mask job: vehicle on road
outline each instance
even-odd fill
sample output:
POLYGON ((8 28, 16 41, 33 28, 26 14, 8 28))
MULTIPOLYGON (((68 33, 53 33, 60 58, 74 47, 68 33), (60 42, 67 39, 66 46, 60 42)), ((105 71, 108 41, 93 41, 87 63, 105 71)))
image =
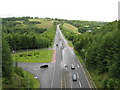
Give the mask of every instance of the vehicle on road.
POLYGON ((68 67, 68 65, 64 64, 64 67, 68 67))
POLYGON ((39 67, 42 68, 48 68, 48 65, 47 64, 43 64, 39 67))
POLYGON ((73 69, 74 71, 75 67, 72 63, 71 65, 71 69, 73 69))
POLYGON ((58 46, 58 44, 55 45, 58 46))
POLYGON ((77 77, 74 73, 72 76, 72 80, 75 81, 77 81, 77 77))

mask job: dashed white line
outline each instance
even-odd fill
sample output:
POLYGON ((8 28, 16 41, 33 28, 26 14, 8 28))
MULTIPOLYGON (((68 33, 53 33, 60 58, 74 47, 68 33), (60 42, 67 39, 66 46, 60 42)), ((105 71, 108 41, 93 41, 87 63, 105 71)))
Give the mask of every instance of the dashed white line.
POLYGON ((80 88, 82 86, 80 80, 79 83, 80 88))
POLYGON ((80 67, 79 64, 77 64, 78 68, 80 67))

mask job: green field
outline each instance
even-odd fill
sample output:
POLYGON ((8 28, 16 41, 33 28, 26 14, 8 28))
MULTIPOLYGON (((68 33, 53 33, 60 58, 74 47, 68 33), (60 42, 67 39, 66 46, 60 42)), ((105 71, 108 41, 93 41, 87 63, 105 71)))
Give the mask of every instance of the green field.
POLYGON ((42 23, 40 24, 36 24, 35 26, 39 27, 37 28, 42 28, 49 29, 53 26, 53 22, 55 21, 48 19, 44 19, 40 18, 42 19, 29 19, 29 21, 38 21, 42 23))
POLYGON ((64 27, 65 29, 70 31, 74 33, 79 33, 78 30, 79 29, 70 24, 66 23, 64 23, 63 25, 63 29, 64 27))
POLYGON ((52 56, 53 50, 39 50, 37 51, 32 51, 24 52, 13 54, 12 55, 13 60, 17 61, 18 62, 26 62, 39 63, 46 63, 51 62, 52 58, 52 56))

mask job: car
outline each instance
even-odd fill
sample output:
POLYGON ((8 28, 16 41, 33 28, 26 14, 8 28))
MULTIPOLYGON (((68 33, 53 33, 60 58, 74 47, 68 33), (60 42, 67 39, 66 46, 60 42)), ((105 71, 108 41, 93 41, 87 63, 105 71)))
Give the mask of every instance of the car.
POLYGON ((48 65, 47 64, 43 64, 39 67, 42 68, 48 68, 48 65))
POLYGON ((64 67, 68 67, 68 65, 64 64, 64 67))
POLYGON ((58 46, 58 44, 55 45, 58 46))
POLYGON ((71 69, 75 69, 75 67, 72 63, 71 65, 71 69))
POLYGON ((74 73, 72 76, 72 80, 75 81, 77 81, 77 77, 74 73))

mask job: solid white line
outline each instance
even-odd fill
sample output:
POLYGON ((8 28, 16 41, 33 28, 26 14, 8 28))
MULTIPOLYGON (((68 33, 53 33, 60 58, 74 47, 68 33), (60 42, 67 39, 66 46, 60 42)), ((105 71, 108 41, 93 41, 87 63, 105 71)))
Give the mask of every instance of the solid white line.
POLYGON ((52 84, 53 85, 54 76, 55 72, 55 67, 54 69, 52 81, 51 85, 52 84))
POLYGON ((77 73, 78 78, 79 78, 79 74, 77 73))
POLYGON ((80 80, 79 83, 80 88, 82 86, 80 80))
POLYGON ((32 70, 36 70, 38 69, 34 69, 32 70))

